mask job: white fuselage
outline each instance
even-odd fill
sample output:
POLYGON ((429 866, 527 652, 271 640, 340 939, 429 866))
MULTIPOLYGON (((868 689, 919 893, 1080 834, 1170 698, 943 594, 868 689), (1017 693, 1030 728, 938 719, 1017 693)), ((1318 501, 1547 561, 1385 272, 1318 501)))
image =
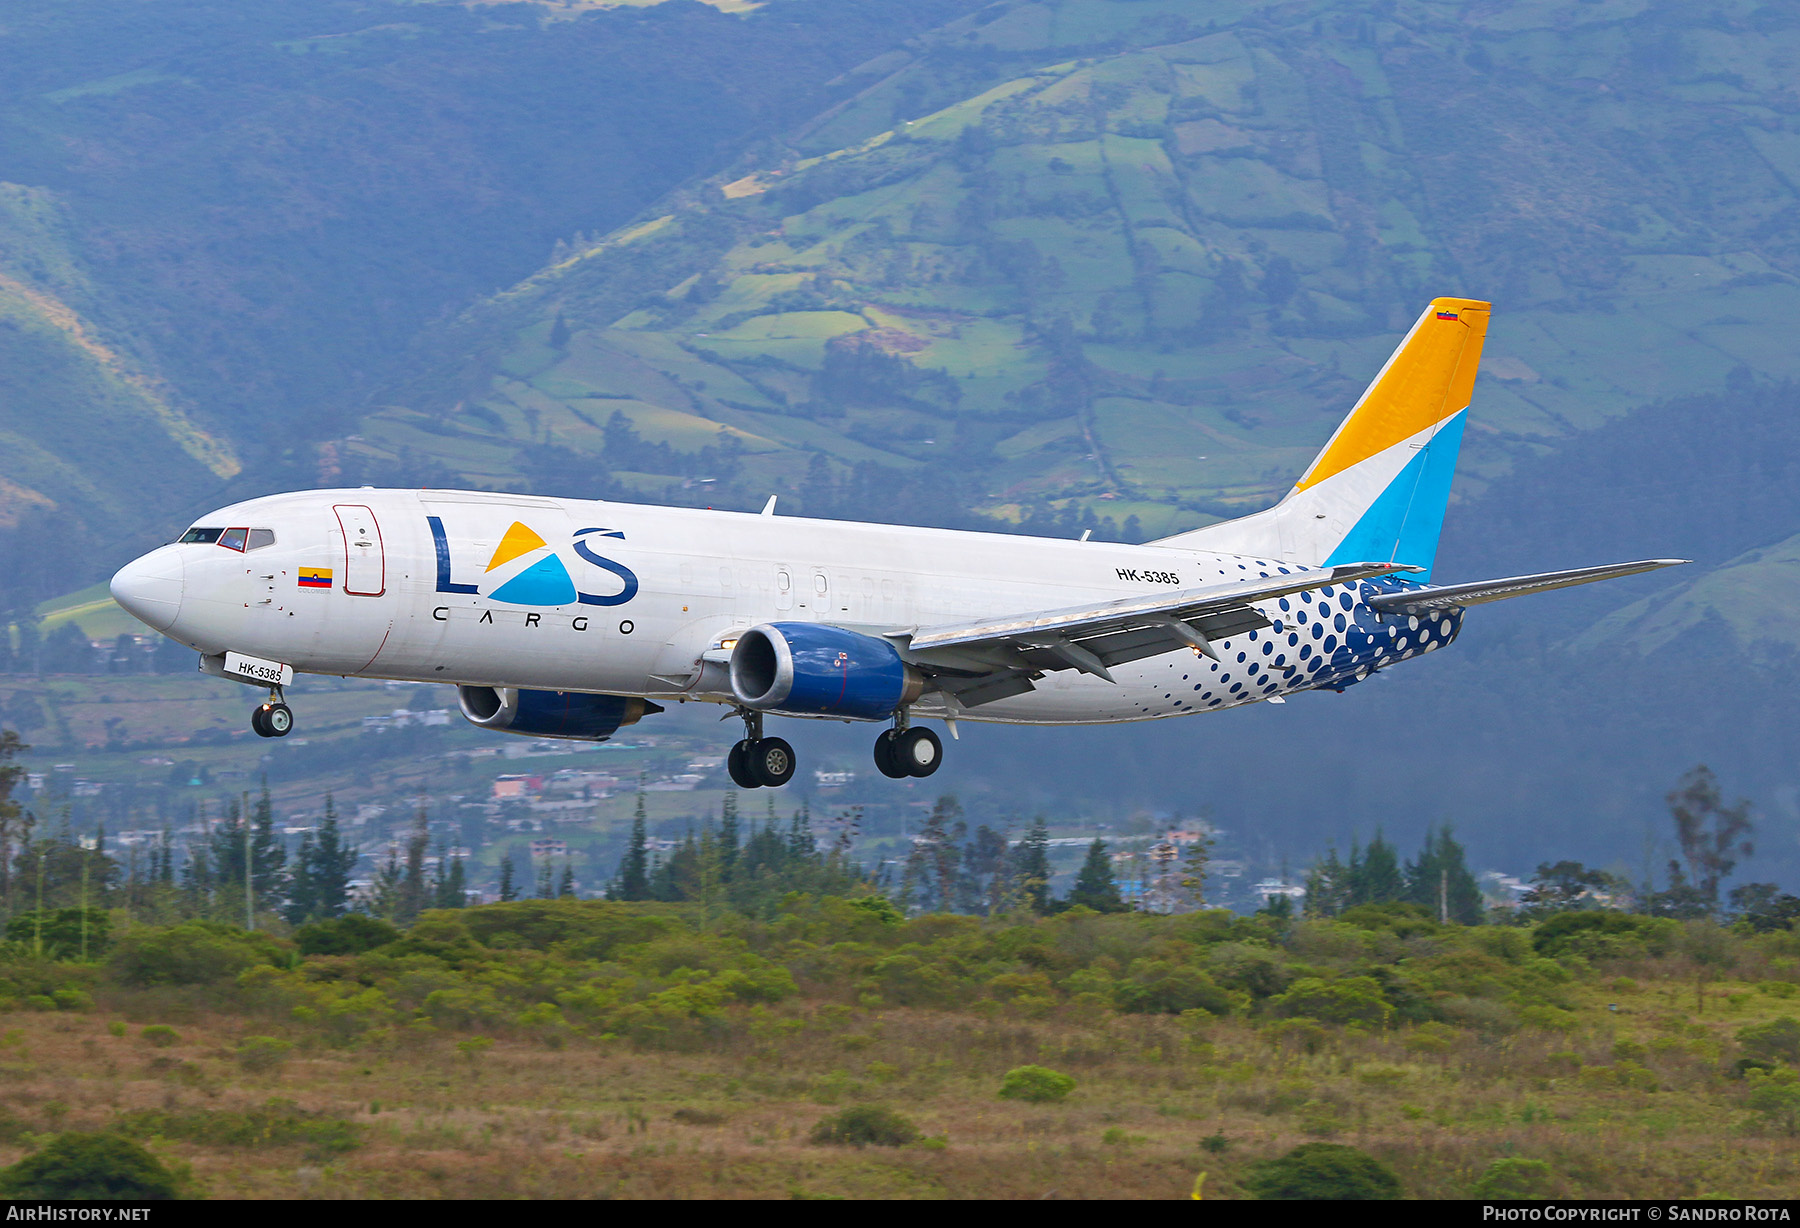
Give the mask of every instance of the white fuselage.
MULTIPOLYGON (((138 617, 208 656, 234 652, 289 664, 298 672, 730 703, 722 669, 699 668, 746 628, 765 622, 822 622, 875 634, 1145 595, 1267 574, 1274 562, 1176 549, 528 496, 464 492, 362 489, 290 493, 236 504, 200 519, 198 526, 273 531, 273 544, 242 550, 206 540, 165 546, 131 565, 138 617)), ((1355 584, 1259 604, 1275 626, 1218 643, 1218 663, 1185 649, 1114 668, 1114 683, 1071 670, 1046 673, 1030 692, 953 714, 972 720, 1030 723, 1118 722, 1187 714, 1346 681, 1453 639, 1461 615, 1375 620, 1355 584)), ((941 695, 928 692, 914 708, 918 715, 946 715, 941 695)))

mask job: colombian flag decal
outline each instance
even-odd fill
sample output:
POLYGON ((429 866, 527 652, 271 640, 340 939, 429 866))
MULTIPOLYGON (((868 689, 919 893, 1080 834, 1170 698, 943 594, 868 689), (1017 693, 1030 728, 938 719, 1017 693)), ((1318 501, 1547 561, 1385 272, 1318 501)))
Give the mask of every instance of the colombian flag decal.
POLYGON ((304 588, 331 589, 333 573, 331 568, 311 567, 299 569, 298 578, 298 586, 304 588))
POLYGON ((1447 320, 1454 321, 1458 319, 1458 314, 1453 311, 1438 311, 1435 316, 1439 320, 1447 320))

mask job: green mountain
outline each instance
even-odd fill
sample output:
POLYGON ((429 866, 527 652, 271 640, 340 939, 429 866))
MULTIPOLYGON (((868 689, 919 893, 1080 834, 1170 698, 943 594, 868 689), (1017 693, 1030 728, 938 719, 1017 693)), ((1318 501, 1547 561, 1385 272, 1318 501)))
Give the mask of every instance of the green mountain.
MULTIPOLYGON (((1433 294, 1491 298, 1497 311, 1439 574, 1472 577, 1649 555, 1695 557, 1687 571, 1483 608, 1452 653, 1357 689, 1215 721, 1076 731, 970 730, 936 783, 997 815, 1080 805, 1188 814, 1209 805, 1269 863, 1378 826, 1409 844, 1427 822, 1465 822, 1472 850, 1508 867, 1524 842, 1598 860, 1637 848, 1675 774, 1703 758, 1769 806, 1758 845, 1777 867, 1800 865, 1800 783, 1791 772, 1794 537, 1800 526, 1800 353, 1789 341, 1800 271, 1800 130, 1792 85, 1800 16, 1776 4, 1558 0, 1507 5, 1174 3, 1169 0, 773 0, 765 5, 406 4, 396 0, 13 0, 0 24, 0 399, 0 606, 89 626, 95 579, 194 512, 238 497, 330 481, 447 483, 746 507, 780 491, 785 511, 1141 538, 1263 505, 1280 494, 1433 294)), ((809 729, 813 762, 865 763, 865 730, 809 729)))
POLYGON ((96 311, 96 293, 71 250, 63 217, 49 193, 0 183, 0 529, 10 529, 54 509, 73 506, 99 522, 126 523, 145 506, 168 506, 188 486, 213 487, 242 468, 229 442, 194 423, 171 390, 157 380, 96 311))
POLYGON ((382 0, 86 0, 15 0, 0 18, 0 504, 0 565, 9 579, 0 610, 18 609, 95 579, 202 508, 272 488, 317 483, 316 442, 352 430, 360 405, 424 326, 537 269, 558 240, 581 231, 610 231, 680 183, 723 165, 768 131, 780 131, 846 95, 829 83, 853 66, 974 7, 972 0, 922 0, 899 9, 876 0, 780 0, 742 16, 688 0, 613 11, 594 5, 473 6, 382 0))
POLYGON ((745 506, 777 490, 822 513, 1091 526, 1147 536, 1267 504, 1287 486, 1431 295, 1491 297, 1498 307, 1464 465, 1463 494, 1644 402, 1721 387, 1732 371, 1790 377, 1800 368, 1786 325, 1800 307, 1800 129, 1781 107, 1798 29, 1774 10, 1745 3, 1702 14, 1675 5, 1585 4, 1447 10, 1427 4, 1214 7, 1150 0, 1019 0, 990 6, 857 69, 852 96, 599 239, 567 243, 546 268, 424 339, 416 377, 387 391, 346 451, 368 469, 506 486, 745 506))

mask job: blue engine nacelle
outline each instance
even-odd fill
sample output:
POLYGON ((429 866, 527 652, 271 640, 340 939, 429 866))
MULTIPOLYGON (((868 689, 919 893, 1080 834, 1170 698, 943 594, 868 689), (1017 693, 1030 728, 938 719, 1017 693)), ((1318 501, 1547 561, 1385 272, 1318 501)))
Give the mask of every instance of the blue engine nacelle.
POLYGON ((839 628, 807 623, 775 623, 758 625, 742 633, 729 658, 731 687, 738 702, 751 709, 801 715, 878 720, 915 701, 925 688, 922 674, 902 660, 894 646, 885 640, 839 628))
POLYGON ((471 686, 458 687, 461 710, 466 719, 480 728, 498 730, 525 736, 592 741, 604 741, 623 726, 633 724, 644 716, 664 710, 643 698, 569 692, 471 686))

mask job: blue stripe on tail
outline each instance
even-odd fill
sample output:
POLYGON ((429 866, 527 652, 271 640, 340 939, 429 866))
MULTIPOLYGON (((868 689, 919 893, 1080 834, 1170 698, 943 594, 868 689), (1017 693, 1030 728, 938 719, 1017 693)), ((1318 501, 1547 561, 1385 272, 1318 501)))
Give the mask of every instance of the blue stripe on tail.
POLYGON ((1445 421, 1429 441, 1370 506, 1325 563, 1331 565, 1350 562, 1385 561, 1423 567, 1426 571, 1410 578, 1422 582, 1429 579, 1456 466, 1467 413, 1464 409, 1445 421))

